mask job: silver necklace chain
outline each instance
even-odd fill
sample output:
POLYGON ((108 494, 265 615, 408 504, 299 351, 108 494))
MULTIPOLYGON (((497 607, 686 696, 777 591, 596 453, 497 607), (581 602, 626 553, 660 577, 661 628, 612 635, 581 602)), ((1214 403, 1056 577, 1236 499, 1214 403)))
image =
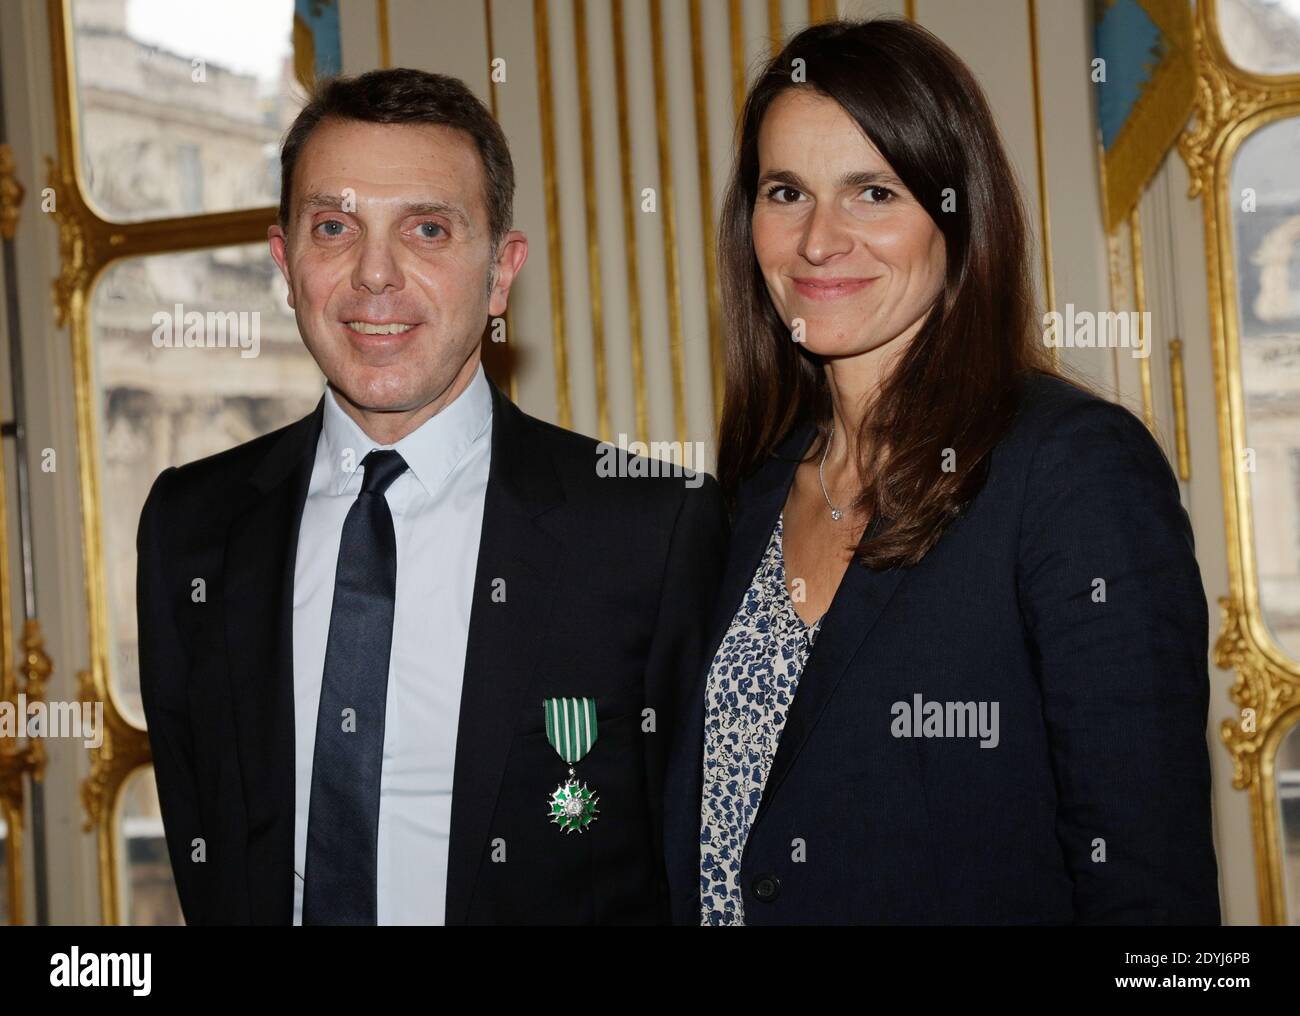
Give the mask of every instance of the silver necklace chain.
POLYGON ((830 509, 832 520, 839 521, 843 515, 843 511, 834 506, 827 491, 824 478, 824 467, 834 435, 834 423, 832 419, 832 426, 819 467, 819 479, 822 491, 827 504, 830 509))

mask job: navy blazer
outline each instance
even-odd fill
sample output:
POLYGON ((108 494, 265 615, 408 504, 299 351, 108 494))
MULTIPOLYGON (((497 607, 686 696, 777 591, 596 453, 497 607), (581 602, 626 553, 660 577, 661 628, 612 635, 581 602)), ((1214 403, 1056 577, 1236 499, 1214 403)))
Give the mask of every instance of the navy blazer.
MULTIPOLYGON (((746 924, 910 924, 1219 923, 1217 872, 1212 838, 1207 740, 1207 604, 1177 483, 1155 439, 1130 411, 1036 371, 1025 384, 1018 417, 994 450, 983 490, 920 563, 907 569, 875 570, 849 565, 799 681, 743 854, 741 876, 746 924), (932 703, 957 718, 949 703, 997 704, 998 737, 935 736, 910 715, 932 703)), ((740 490, 728 560, 707 646, 718 647, 749 585, 815 429, 800 426, 740 490)), ((676 922, 699 924, 703 671, 699 672, 668 774, 664 840, 676 922)))

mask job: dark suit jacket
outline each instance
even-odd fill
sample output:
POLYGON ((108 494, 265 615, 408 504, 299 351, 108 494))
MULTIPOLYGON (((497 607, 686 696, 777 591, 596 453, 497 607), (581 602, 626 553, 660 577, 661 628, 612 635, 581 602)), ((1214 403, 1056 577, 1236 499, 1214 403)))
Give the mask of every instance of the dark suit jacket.
MULTIPOLYGON (((1020 416, 996 448, 983 490, 925 558, 913 568, 872 571, 853 563, 843 578, 800 679, 742 857, 745 923, 1219 923, 1217 872, 1212 840, 1207 742, 1207 606, 1177 483, 1157 443, 1131 412, 1036 372, 1025 388, 1020 416), (983 749, 976 738, 895 737, 896 703, 913 704, 918 693, 924 701, 999 703, 999 744, 983 749), (1094 602, 1094 578, 1105 579, 1105 602, 1094 602)), ((707 646, 718 646, 754 573, 813 430, 805 425, 742 487, 721 594, 707 646)), ((665 836, 676 921, 699 924, 701 770, 704 667, 669 772, 665 836)))
MULTIPOLYGON (((713 605, 725 544, 725 517, 715 481, 688 488, 683 477, 597 476, 597 443, 526 416, 494 387, 491 462, 474 590, 455 761, 446 915, 448 923, 520 923, 665 922, 669 912, 663 864, 661 799, 672 719, 698 665, 707 612, 713 605), (543 699, 562 696, 594 697, 599 738, 577 774, 600 794, 600 816, 585 834, 565 834, 547 818, 548 796, 567 771, 543 732, 543 699), (506 602, 492 601, 494 578, 505 578, 506 602), (505 848, 505 863, 492 859, 493 844, 505 848)), ((290 924, 293 916, 294 718, 292 666, 292 594, 297 536, 322 420, 323 401, 312 415, 262 438, 159 475, 143 509, 137 541, 141 686, 168 846, 183 912, 188 923, 290 924), (206 602, 193 602, 192 581, 205 579, 206 602), (191 860, 196 837, 206 843, 206 861, 191 860)))

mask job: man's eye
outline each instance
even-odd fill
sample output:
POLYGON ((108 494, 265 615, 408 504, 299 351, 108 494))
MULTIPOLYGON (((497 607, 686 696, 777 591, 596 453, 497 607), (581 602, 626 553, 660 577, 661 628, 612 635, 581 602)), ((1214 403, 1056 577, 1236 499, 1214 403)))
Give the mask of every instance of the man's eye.
POLYGON ((871 203, 884 203, 889 201, 895 196, 893 191, 886 187, 876 185, 867 187, 862 194, 866 195, 871 203))
POLYGON ((444 228, 439 224, 435 222, 422 222, 417 228, 420 232, 420 237, 428 239, 438 239, 441 235, 446 234, 444 228))
POLYGON ((327 220, 320 223, 315 227, 317 231, 323 235, 331 237, 336 237, 340 235, 345 228, 343 224, 337 220, 327 220), (333 227, 337 227, 336 231, 333 227))

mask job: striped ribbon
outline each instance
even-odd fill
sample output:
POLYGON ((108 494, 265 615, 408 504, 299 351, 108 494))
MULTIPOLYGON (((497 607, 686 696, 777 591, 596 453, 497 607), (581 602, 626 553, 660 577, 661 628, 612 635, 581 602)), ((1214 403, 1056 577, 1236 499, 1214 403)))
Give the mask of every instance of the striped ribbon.
POLYGON ((588 698, 553 698, 544 700, 545 725, 548 741, 566 763, 571 765, 581 760, 594 746, 597 736, 596 701, 588 698))

